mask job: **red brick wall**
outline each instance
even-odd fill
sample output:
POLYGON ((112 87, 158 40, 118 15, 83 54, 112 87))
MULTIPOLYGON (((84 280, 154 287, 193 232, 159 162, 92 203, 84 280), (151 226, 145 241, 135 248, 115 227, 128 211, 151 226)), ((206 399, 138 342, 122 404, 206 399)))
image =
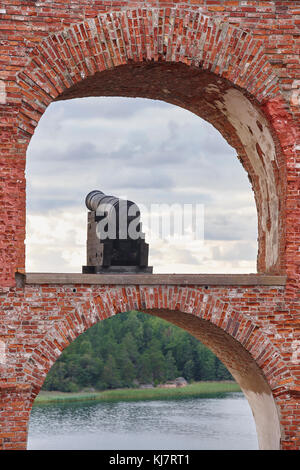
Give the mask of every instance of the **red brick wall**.
MULTIPOLYGON (((208 85, 221 76, 224 80, 220 92, 224 92, 224 85, 238 87, 264 115, 273 136, 277 162, 274 171, 279 203, 276 233, 279 255, 272 262, 266 262, 267 252, 275 235, 267 233, 274 217, 263 213, 261 181, 251 166, 240 136, 235 136, 231 126, 214 111, 206 112, 204 99, 198 106, 179 99, 180 90, 178 85, 168 97, 156 92, 155 96, 185 106, 212 122, 236 149, 251 179, 258 207, 259 242, 258 271, 282 272, 287 269, 293 286, 299 281, 298 225, 299 217, 298 197, 299 185, 299 150, 296 144, 297 120, 299 116, 298 44, 299 36, 297 32, 298 22, 299 2, 192 1, 188 2, 61 2, 7 1, 0 11, 1 70, 0 75, 1 156, 1 184, 2 220, 0 245, 1 253, 1 275, 3 285, 14 285, 14 272, 25 268, 24 242, 25 234, 25 179, 24 174, 27 145, 40 117, 52 100, 90 94, 83 88, 89 84, 85 77, 95 77, 99 73, 113 68, 118 76, 117 67, 121 64, 144 64, 145 72, 150 63, 181 63, 202 70, 212 71, 214 75, 207 80, 208 85), (102 14, 102 18, 93 24, 90 20, 102 14), (97 41, 92 29, 98 28, 97 41), (111 11, 110 16, 103 15, 105 11, 111 11), (69 36, 65 35, 72 24, 69 36), (129 5, 131 10, 126 14, 129 5)), ((124 90, 121 83, 119 88, 97 90, 103 94, 149 95, 149 90, 124 90)))
POLYGON ((282 448, 299 448, 299 389, 300 385, 299 352, 300 207, 299 203, 300 169, 299 140, 299 23, 300 1, 266 1, 210 0, 129 2, 80 0, 62 1, 7 0, 0 8, 0 279, 0 340, 5 347, 5 362, 1 362, 1 420, 4 426, 0 434, 0 442, 3 448, 24 448, 31 403, 48 369, 63 347, 96 320, 115 311, 139 307, 164 316, 188 329, 193 325, 190 314, 201 315, 196 331, 236 374, 241 381, 245 380, 244 361, 255 370, 252 383, 256 391, 262 376, 272 392, 280 416, 282 448), (28 144, 42 114, 53 100, 88 95, 92 91, 97 95, 141 96, 162 99, 187 108, 210 121, 236 150, 251 180, 257 203, 259 236, 258 271, 288 274, 287 288, 219 288, 200 293, 208 296, 205 304, 196 290, 157 287, 143 300, 143 289, 133 287, 124 291, 104 291, 91 287, 51 287, 29 286, 15 289, 15 272, 25 270, 25 163, 28 144), (230 93, 243 104, 240 123, 234 122, 234 99, 227 101, 230 93), (256 127, 249 126, 247 108, 258 118, 256 127), (190 301, 179 300, 179 292, 188 294, 196 306, 190 311, 190 301), (245 132, 256 134, 249 147, 245 132), (212 303, 217 307, 214 320, 212 303), (265 148, 272 148, 272 158, 265 148), (206 314, 203 305, 210 305, 206 314), (103 297, 107 303, 100 307, 103 297), (204 95, 196 90, 205 89, 204 95))
MULTIPOLYGON (((5 448, 25 447, 27 422, 32 402, 37 395, 49 369, 67 345, 94 324, 115 314, 135 309, 159 316, 189 331, 215 352, 234 375, 251 402, 251 397, 269 396, 275 401, 281 427, 281 448, 298 448, 300 444, 298 395, 300 388, 299 363, 300 348, 293 335, 298 324, 295 315, 296 305, 285 302, 285 288, 276 286, 245 286, 185 287, 173 285, 165 286, 116 286, 86 285, 28 285, 24 288, 6 289, 1 297, 1 337, 5 345, 5 359, 2 363, 0 389, 3 399, 0 417, 4 426, 0 436, 0 443, 5 448), (16 429, 15 415, 20 422, 20 429, 16 429)), ((260 419, 263 415, 263 411, 255 418, 260 419)))

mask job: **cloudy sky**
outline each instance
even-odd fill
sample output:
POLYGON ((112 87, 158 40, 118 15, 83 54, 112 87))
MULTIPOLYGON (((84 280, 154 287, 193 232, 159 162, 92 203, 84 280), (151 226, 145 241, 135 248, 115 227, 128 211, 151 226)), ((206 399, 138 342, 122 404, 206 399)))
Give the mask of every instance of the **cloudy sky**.
POLYGON ((257 238, 257 218, 254 198, 246 173, 237 158, 235 152, 212 126, 188 111, 159 101, 127 98, 85 98, 52 103, 49 107, 40 122, 29 146, 26 171, 27 181, 27 205, 26 272, 81 272, 82 265, 86 265, 86 228, 87 210, 85 206, 85 197, 91 190, 98 189, 108 194, 133 200, 144 209, 142 213, 143 230, 150 245, 149 264, 153 266, 155 273, 233 273, 256 272, 257 238), (165 204, 163 212, 166 218, 168 209, 172 204, 179 204, 182 210, 203 208, 203 217, 204 239, 190 236, 189 226, 185 238, 176 236, 162 237, 151 229, 150 221, 153 214, 153 207, 160 207, 165 204))

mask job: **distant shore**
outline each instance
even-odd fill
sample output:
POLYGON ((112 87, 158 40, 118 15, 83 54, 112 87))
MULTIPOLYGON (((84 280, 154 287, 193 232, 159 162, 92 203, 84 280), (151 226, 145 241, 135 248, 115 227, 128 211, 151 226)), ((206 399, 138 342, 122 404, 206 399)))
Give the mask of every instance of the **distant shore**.
POLYGON ((170 388, 165 388, 158 386, 151 388, 131 388, 108 390, 96 392, 89 392, 85 391, 73 393, 67 393, 56 391, 41 391, 35 400, 34 405, 39 405, 51 403, 57 403, 94 400, 95 401, 128 401, 151 400, 174 399, 201 397, 211 397, 221 393, 236 392, 240 392, 241 390, 238 384, 232 381, 210 381, 206 382, 195 382, 182 387, 170 388))

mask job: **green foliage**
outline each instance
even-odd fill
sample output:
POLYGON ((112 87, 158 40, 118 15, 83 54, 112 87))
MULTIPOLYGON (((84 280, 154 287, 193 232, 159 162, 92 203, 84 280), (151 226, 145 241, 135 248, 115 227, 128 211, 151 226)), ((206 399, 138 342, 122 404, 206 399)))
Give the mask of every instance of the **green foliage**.
POLYGON ((183 376, 187 381, 228 380, 233 378, 215 355, 196 339, 183 330, 161 319, 135 311, 131 311, 114 317, 97 324, 78 337, 62 354, 50 371, 43 385, 43 390, 53 390, 65 392, 76 392, 85 388, 91 388, 99 390, 133 387, 137 384, 148 383, 158 384, 183 376))

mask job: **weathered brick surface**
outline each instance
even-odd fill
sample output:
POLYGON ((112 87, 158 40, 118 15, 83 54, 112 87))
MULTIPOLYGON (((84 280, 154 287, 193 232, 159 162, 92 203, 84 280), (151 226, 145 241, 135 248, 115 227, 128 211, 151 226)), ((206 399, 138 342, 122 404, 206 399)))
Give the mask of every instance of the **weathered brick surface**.
POLYGON ((96 323, 119 313, 135 309, 160 316, 189 331, 215 352, 229 369, 246 393, 262 394, 262 387, 267 387, 275 401, 281 427, 281 448, 298 448, 300 444, 299 423, 299 397, 300 385, 299 362, 299 328, 299 303, 287 301, 284 286, 195 286, 161 285, 154 286, 53 285, 27 285, 22 288, 4 289, 1 296, 1 318, 0 337, 5 346, 4 361, 2 356, 0 389, 2 396, 1 413, 3 448, 26 445, 27 422, 32 402, 38 393, 47 373, 64 348, 83 332, 96 323), (21 422, 16 428, 16 419, 21 422))
POLYGON ((3 285, 14 285, 14 272, 25 268, 24 243, 25 219, 25 182, 24 171, 27 146, 41 115, 53 100, 93 94, 109 95, 140 96, 162 99, 185 107, 210 121, 236 149, 253 185, 258 210, 259 244, 258 268, 260 272, 288 272, 292 286, 299 281, 299 163, 299 147, 297 136, 299 129, 299 2, 208 1, 162 2, 101 2, 97 1, 43 2, 7 0, 0 11, 0 64, 1 170, 2 179, 1 203, 1 275, 3 285), (238 89, 250 101, 265 123, 258 121, 263 134, 268 126, 276 156, 267 156, 267 151, 261 143, 261 139, 246 119, 237 130, 229 111, 232 101, 225 106, 225 89, 238 89), (191 96, 192 87, 188 87, 189 75, 204 86, 205 93, 191 96), (164 87, 173 68, 173 87, 164 87), (252 132, 254 149, 250 149, 246 132, 252 132), (277 253, 275 257, 270 253, 275 239, 277 253), (259 169, 255 160, 259 157, 264 168, 259 169), (156 76, 152 78, 151 67, 156 65, 156 76), (185 74, 185 83, 180 82, 180 72, 185 74), (106 85, 99 85, 108 73, 106 85), (118 77, 118 85, 111 85, 118 77))
POLYGON ((247 369, 252 371, 252 392, 257 392, 262 385, 261 375, 272 392, 279 414, 282 448, 299 448, 300 335, 299 326, 300 237, 299 52, 300 1, 187 0, 183 1, 117 1, 69 0, 60 1, 8 0, 0 4, 0 216, 0 316, 1 418, 0 445, 4 448, 25 448, 27 425, 31 404, 50 366, 68 343, 94 323, 112 314, 136 308, 163 316, 194 333, 214 350, 248 390, 247 369), (41 116, 52 101, 90 95, 97 96, 137 96, 164 100, 184 107, 212 123, 235 149, 251 181, 257 205, 259 242, 258 271, 287 275, 286 287, 220 287, 210 288, 166 286, 149 287, 63 286, 28 285, 22 288, 15 288, 15 272, 25 270, 25 163, 28 144, 41 116))

